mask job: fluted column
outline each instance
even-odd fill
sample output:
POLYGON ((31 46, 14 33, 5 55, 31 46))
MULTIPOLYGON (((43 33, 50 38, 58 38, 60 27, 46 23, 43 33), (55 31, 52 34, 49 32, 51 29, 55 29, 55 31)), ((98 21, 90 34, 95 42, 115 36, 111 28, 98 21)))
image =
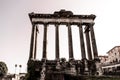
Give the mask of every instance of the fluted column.
POLYGON ((44 24, 44 28, 43 41, 43 59, 46 59, 47 57, 47 24, 44 24))
POLYGON ((70 61, 72 59, 74 59, 73 54, 73 49, 72 36, 71 25, 69 24, 67 25, 68 29, 68 41, 69 53, 69 57, 70 61))
POLYGON ((92 24, 89 24, 90 27, 91 39, 92 46, 94 58, 97 58, 98 57, 98 53, 96 43, 94 31, 93 26, 95 24, 90 23, 92 24))
POLYGON ((59 25, 57 23, 55 26, 55 48, 56 58, 58 61, 59 57, 59 25))
POLYGON ((91 60, 92 60, 92 55, 90 42, 89 31, 89 26, 86 25, 87 29, 85 30, 86 42, 87 47, 88 59, 91 60))
POLYGON ((80 41, 81 53, 82 59, 86 59, 86 55, 85 51, 84 40, 83 31, 82 24, 80 24, 78 25, 79 29, 80 41))
POLYGON ((35 35, 34 36, 35 32, 35 24, 32 24, 32 31, 31 36, 30 49, 29 60, 33 59, 34 57, 34 43, 35 37, 34 39, 35 35))

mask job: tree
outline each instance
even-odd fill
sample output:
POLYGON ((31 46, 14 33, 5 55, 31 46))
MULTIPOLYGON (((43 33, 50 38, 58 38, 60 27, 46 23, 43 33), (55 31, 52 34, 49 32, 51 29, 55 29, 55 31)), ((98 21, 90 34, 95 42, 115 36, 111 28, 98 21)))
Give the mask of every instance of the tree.
POLYGON ((2 77, 6 75, 8 70, 7 65, 3 62, 0 61, 0 77, 2 77))

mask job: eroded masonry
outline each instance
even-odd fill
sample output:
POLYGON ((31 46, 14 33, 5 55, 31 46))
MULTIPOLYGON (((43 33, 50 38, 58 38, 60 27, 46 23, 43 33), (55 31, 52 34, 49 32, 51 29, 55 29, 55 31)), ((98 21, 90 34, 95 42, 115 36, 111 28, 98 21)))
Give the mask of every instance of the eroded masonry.
POLYGON ((97 49, 96 44, 95 36, 93 27, 94 25, 94 20, 96 16, 92 14, 90 15, 75 15, 70 11, 61 10, 59 11, 57 13, 57 11, 52 14, 42 14, 30 13, 29 15, 32 25, 32 31, 31 38, 30 51, 28 63, 28 72, 31 76, 41 80, 62 80, 66 79, 64 77, 65 74, 72 75, 95 75, 100 73, 98 64, 99 62, 97 49), (61 25, 66 25, 66 26, 68 30, 68 39, 69 55, 69 59, 67 62, 64 58, 60 59, 59 54, 60 56, 59 47, 59 26, 61 25), (47 29, 51 24, 54 25, 55 25, 55 60, 48 60, 47 57, 47 36, 47 29), (77 26, 79 30, 79 35, 80 41, 81 55, 82 59, 80 60, 75 60, 74 58, 73 49, 73 45, 71 29, 71 25, 77 25, 77 26), (42 58, 40 61, 36 60, 36 52, 37 44, 38 24, 44 26, 43 43, 43 49, 42 58), (85 50, 85 44, 87 47, 87 53, 85 50), (85 40, 83 36, 83 35, 85 34, 85 40), (87 60, 86 55, 88 55, 88 59, 87 60), (82 27, 85 26, 85 28, 82 27))

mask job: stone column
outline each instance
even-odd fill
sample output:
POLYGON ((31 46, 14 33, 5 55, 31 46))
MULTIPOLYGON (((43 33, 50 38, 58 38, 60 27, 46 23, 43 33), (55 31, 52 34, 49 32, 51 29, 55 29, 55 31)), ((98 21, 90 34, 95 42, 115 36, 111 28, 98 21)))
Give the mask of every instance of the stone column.
POLYGON ((73 54, 73 47, 72 43, 73 45, 72 40, 72 36, 71 25, 69 24, 67 25, 68 29, 68 41, 69 53, 69 60, 74 59, 73 54))
POLYGON ((86 25, 87 29, 85 30, 86 42, 87 47, 88 59, 91 60, 92 60, 92 55, 90 42, 89 31, 89 26, 86 25))
POLYGON ((47 24, 44 24, 44 28, 43 41, 43 59, 46 59, 47 57, 47 24))
POLYGON ((37 47, 37 37, 39 30, 38 31, 38 26, 36 24, 35 29, 35 48, 34 55, 34 59, 36 59, 37 47))
POLYGON ((59 60, 59 25, 57 23, 55 26, 55 50, 56 56, 56 60, 59 60))
POLYGON ((95 37, 93 26, 95 24, 92 23, 88 25, 90 26, 91 39, 92 47, 93 51, 94 59, 98 58, 98 54, 97 49, 95 37))
POLYGON ((79 29, 80 41, 81 53, 82 59, 86 59, 85 48, 84 44, 84 40, 83 31, 82 24, 80 24, 78 25, 79 29))
POLYGON ((33 59, 34 57, 34 42, 35 38, 34 40, 35 34, 34 36, 35 32, 35 24, 32 24, 32 29, 31 38, 30 49, 29 60, 33 59))

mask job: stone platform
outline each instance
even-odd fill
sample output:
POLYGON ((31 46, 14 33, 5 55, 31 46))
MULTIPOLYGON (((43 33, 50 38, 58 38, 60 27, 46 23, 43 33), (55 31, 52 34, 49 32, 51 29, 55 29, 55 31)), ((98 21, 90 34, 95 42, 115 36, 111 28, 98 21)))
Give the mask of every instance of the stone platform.
POLYGON ((87 59, 85 64, 84 60, 73 60, 67 61, 63 58, 58 61, 59 60, 44 60, 38 61, 40 60, 32 60, 28 61, 28 72, 31 78, 35 80, 35 79, 48 80, 64 80, 65 76, 66 75, 70 75, 74 76, 81 75, 91 75, 89 74, 93 75, 92 74, 94 75, 96 70, 96 67, 94 62, 92 61, 88 61, 87 59), (86 64, 87 62, 87 66, 86 64))

